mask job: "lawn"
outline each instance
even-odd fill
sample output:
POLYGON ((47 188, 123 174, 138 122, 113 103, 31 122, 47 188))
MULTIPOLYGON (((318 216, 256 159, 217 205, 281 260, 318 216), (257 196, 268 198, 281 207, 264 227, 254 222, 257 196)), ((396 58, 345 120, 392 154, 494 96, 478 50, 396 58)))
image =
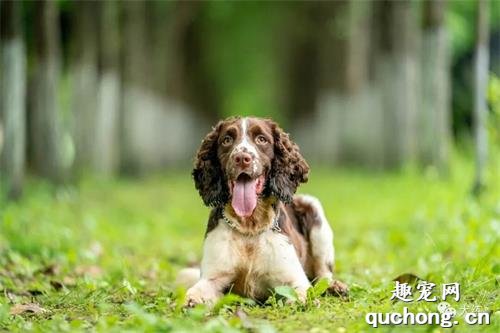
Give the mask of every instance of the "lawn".
MULTIPOLYGON (((469 192, 473 171, 470 162, 457 158, 448 177, 439 179, 431 169, 421 173, 411 170, 390 173, 376 173, 358 170, 330 170, 313 167, 309 183, 300 188, 300 192, 313 194, 321 199, 335 234, 337 277, 349 284, 351 290, 349 299, 321 296, 304 304, 285 305, 281 296, 271 297, 265 305, 254 305, 234 297, 225 297, 212 312, 202 306, 186 311, 181 306, 185 290, 176 288, 173 282, 179 269, 199 260, 208 211, 195 191, 187 170, 151 176, 141 180, 102 181, 87 179, 76 187, 55 188, 38 180, 30 181, 23 199, 15 203, 0 203, 0 330, 15 331, 228 331, 270 331, 352 332, 373 330, 364 320, 367 312, 402 312, 405 306, 414 312, 436 312, 438 302, 394 302, 391 298, 395 277, 416 277, 437 284, 434 294, 439 297, 442 283, 460 282, 461 301, 446 300, 459 312, 454 331, 500 331, 500 302, 499 293, 500 271, 500 181, 497 174, 491 177, 488 191, 478 200, 471 198, 469 192), (460 308, 471 310, 478 308, 491 314, 491 325, 469 326, 464 321, 460 308)), ((411 326, 410 330, 442 332, 447 329, 434 326, 411 326)), ((394 331, 408 327, 384 326, 380 331, 394 331)))

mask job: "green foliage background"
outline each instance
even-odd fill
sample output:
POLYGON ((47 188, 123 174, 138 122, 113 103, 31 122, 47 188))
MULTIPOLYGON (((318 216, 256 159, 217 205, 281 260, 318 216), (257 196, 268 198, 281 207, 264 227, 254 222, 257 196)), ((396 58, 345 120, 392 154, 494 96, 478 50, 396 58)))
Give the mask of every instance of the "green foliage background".
MULTIPOLYGON (((208 212, 194 190, 188 170, 177 170, 139 180, 119 179, 106 181, 88 178, 77 184, 57 187, 37 179, 30 179, 23 198, 15 203, 0 200, 0 330, 25 332, 68 331, 189 331, 224 332, 253 330, 265 332, 282 331, 348 332, 369 331, 363 316, 368 312, 400 312, 406 304, 414 312, 436 311, 436 304, 419 302, 408 304, 390 302, 393 279, 402 274, 411 273, 436 284, 457 282, 461 284, 462 300, 451 304, 457 308, 478 306, 490 312, 492 324, 488 326, 467 326, 459 315, 456 332, 500 331, 500 299, 499 295, 500 257, 500 131, 499 80, 493 76, 490 86, 490 130, 491 146, 489 163, 488 186, 483 196, 477 199, 470 196, 474 166, 469 141, 460 142, 453 157, 448 177, 439 178, 435 169, 417 170, 411 168, 385 173, 354 169, 328 169, 313 164, 310 182, 299 190, 321 198, 336 236, 336 269, 339 278, 349 284, 352 291, 348 300, 318 296, 318 303, 311 300, 305 305, 287 305, 278 297, 272 297, 264 307, 234 296, 225 297, 212 312, 202 306, 185 312, 181 307, 185 290, 179 289, 173 283, 178 269, 199 261, 208 212), (34 314, 11 315, 13 304, 37 302, 46 312, 34 314)), ((278 41, 273 37, 279 23, 273 19, 279 10, 286 19, 287 7, 279 3, 257 3, 210 2, 204 16, 210 55, 207 60, 228 100, 223 101, 223 114, 272 116, 285 126, 287 120, 274 96, 281 85, 279 64, 273 63, 278 41)), ((451 1, 447 21, 452 42, 453 63, 470 52, 475 35, 469 24, 474 20, 474 1, 451 1)), ((491 20, 494 28, 500 27, 500 1, 491 1, 491 20)), ((455 112, 470 111, 470 99, 456 99, 455 112)), ((441 327, 410 327, 410 330, 442 332, 441 327)), ((71 10, 71 1, 60 1, 62 12, 71 10)), ((399 327, 386 326, 379 331, 397 331, 399 327)), ((32 14, 28 5, 26 21, 32 14)), ((64 100, 67 93, 63 88, 61 94, 64 100)))

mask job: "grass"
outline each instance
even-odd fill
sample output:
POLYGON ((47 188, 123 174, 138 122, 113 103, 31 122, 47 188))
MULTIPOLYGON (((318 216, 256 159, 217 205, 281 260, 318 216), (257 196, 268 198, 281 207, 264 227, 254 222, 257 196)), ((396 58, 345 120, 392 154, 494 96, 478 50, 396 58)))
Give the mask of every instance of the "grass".
MULTIPOLYGON (((345 332, 370 331, 364 315, 369 312, 402 312, 405 305, 413 312, 436 312, 437 302, 394 302, 390 300, 395 277, 409 273, 436 284, 435 294, 439 296, 441 283, 460 282, 462 299, 458 302, 447 300, 455 309, 479 307, 491 313, 491 325, 469 326, 459 313, 454 331, 500 331, 499 293, 500 271, 500 182, 497 176, 491 178, 488 190, 478 201, 469 196, 472 169, 468 161, 456 161, 448 179, 438 179, 431 170, 423 175, 411 170, 387 174, 348 170, 313 169, 309 182, 299 190, 321 198, 335 234, 337 276, 350 285, 351 293, 348 300, 321 296, 303 305, 287 305, 278 297, 271 297, 266 305, 253 305, 233 296, 225 297, 213 312, 201 306, 187 312, 180 307, 185 291, 174 286, 175 273, 181 268, 200 259, 204 230, 209 210, 203 206, 193 187, 188 172, 177 172, 140 180, 99 181, 87 180, 77 187, 55 188, 40 181, 31 181, 22 200, 15 203, 0 203, 0 292, 0 330, 13 331, 190 331, 225 332, 246 330, 268 332, 278 331, 345 332), (18 305, 32 303, 40 307, 27 311, 18 305)), ((410 326, 411 330, 442 332, 447 329, 433 326, 410 326)), ((396 331, 406 327, 384 326, 381 331, 396 331)))

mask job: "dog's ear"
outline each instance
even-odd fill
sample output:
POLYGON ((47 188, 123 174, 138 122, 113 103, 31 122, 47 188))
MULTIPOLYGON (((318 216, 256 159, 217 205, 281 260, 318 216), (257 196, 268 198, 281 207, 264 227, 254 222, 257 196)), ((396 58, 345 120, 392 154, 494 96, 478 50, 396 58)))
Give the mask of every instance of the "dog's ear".
POLYGON ((272 162, 267 184, 267 193, 275 196, 280 200, 286 203, 291 203, 295 192, 300 183, 304 183, 308 181, 309 166, 301 154, 298 146, 289 138, 289 134, 284 132, 275 122, 268 121, 269 126, 272 128, 274 140, 274 158, 272 162))
POLYGON ((197 153, 192 174, 195 182, 195 186, 204 202, 208 206, 219 206, 227 202, 229 198, 229 191, 225 177, 217 154, 218 140, 220 132, 223 122, 221 121, 205 136, 197 153))

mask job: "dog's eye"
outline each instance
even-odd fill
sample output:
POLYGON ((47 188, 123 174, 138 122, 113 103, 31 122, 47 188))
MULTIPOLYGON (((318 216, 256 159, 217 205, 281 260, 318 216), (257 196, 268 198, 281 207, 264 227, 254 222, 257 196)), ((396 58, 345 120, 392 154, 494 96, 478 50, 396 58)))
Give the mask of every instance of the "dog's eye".
POLYGON ((267 138, 263 135, 258 135, 256 138, 256 142, 259 144, 266 144, 268 142, 267 138))
POLYGON ((223 138, 222 143, 224 146, 228 146, 232 144, 233 140, 233 138, 229 135, 227 135, 223 138))

